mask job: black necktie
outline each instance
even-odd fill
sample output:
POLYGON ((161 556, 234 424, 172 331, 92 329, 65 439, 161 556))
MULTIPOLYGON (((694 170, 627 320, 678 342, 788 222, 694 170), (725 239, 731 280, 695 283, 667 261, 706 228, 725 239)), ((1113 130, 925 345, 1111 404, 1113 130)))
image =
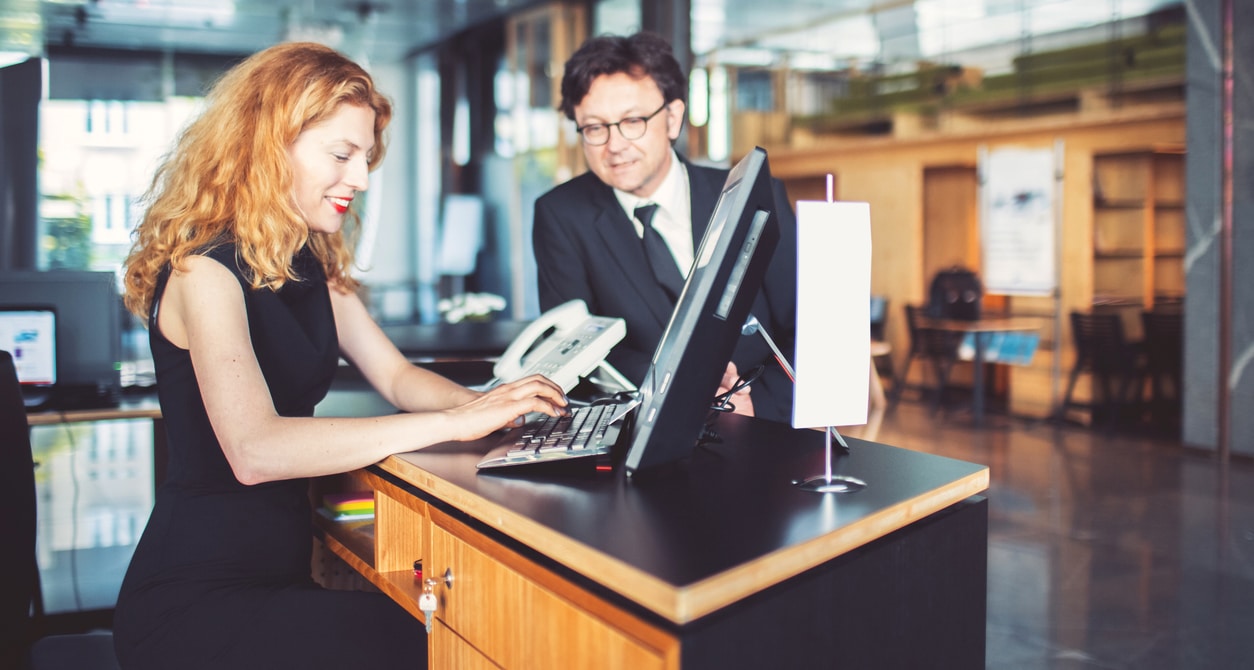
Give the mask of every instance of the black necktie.
POLYGON ((636 207, 633 213, 643 226, 643 242, 646 259, 657 282, 665 289, 672 301, 676 300, 681 292, 684 281, 673 255, 662 237, 650 223, 658 208, 657 204, 648 204, 636 207))

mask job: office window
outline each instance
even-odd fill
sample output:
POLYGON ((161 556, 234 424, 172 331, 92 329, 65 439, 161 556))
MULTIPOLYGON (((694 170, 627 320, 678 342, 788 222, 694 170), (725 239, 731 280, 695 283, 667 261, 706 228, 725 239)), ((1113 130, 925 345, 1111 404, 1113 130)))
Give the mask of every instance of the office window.
MULTIPOLYGON (((1183 100, 1186 11, 1177 0, 919 0, 909 3, 874 3, 864 10, 834 11, 825 3, 767 4, 730 16, 721 0, 691 0, 691 43, 695 68, 725 67, 729 73, 728 132, 739 147, 806 145, 818 137, 892 134, 897 123, 905 130, 963 128, 970 123, 1075 112, 1089 105, 1120 106, 1183 100)), ((708 137, 708 157, 715 161, 723 130, 717 126, 705 130, 708 137)))
POLYGON ((90 102, 87 107, 86 128, 89 135, 100 138, 112 136, 124 137, 128 132, 128 113, 131 105, 120 101, 102 101, 96 100, 90 102))
POLYGON ((639 30, 641 23, 641 9, 639 0, 597 0, 593 8, 593 35, 610 34, 629 35, 639 30))
POLYGON ((37 268, 44 269, 117 270, 130 249, 131 234, 142 213, 142 197, 147 190, 160 158, 168 152, 176 135, 198 107, 199 98, 173 98, 163 102, 47 99, 40 104, 39 177, 40 190, 37 268))
POLYGON ((771 111, 774 107, 773 77, 771 71, 761 70, 741 70, 737 72, 736 89, 736 107, 740 110, 771 111))

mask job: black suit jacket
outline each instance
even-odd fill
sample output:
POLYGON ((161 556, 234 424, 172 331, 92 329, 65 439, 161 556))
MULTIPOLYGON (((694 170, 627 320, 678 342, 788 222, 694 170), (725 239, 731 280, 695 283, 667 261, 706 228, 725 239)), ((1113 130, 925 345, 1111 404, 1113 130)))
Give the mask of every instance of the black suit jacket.
MULTIPOLYGON (((591 314, 624 318, 627 328, 626 338, 609 354, 608 361, 634 383, 641 383, 673 310, 673 303, 649 272, 640 238, 610 187, 589 171, 552 189, 536 201, 533 232, 540 306, 545 310, 573 299, 584 299, 591 314)), ((768 269, 763 288, 755 300, 752 311, 791 362, 794 355, 796 295, 796 221, 782 184, 775 180, 774 191, 781 238, 768 269)), ((751 388, 756 416, 786 423, 791 417, 793 386, 760 335, 740 339, 732 358, 742 374, 759 363, 765 366, 764 374, 751 388)), ((686 162, 690 189, 694 251, 698 248, 728 172, 686 162)))

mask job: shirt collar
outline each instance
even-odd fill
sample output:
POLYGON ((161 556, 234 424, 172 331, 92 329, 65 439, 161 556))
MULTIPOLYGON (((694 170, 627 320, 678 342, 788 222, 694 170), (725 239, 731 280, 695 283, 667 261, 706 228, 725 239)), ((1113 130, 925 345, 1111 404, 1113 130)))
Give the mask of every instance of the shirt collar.
POLYGON ((634 220, 634 211, 638 206, 648 203, 654 203, 674 216, 678 212, 682 211, 681 204, 686 204, 689 196, 686 188, 688 184, 686 167, 672 148, 670 152, 671 158, 670 168, 656 191, 648 198, 641 198, 632 194, 617 189, 613 189, 616 198, 630 220, 634 220))

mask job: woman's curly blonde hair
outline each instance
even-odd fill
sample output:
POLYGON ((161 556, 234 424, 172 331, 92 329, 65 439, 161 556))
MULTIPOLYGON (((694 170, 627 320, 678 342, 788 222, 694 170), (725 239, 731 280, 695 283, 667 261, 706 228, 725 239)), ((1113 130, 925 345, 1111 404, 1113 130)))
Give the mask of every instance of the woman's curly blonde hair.
POLYGON ((362 68, 331 48, 311 43, 287 43, 254 54, 224 74, 207 96, 205 111, 181 133, 174 148, 158 168, 146 197, 149 206, 135 233, 135 242, 125 265, 125 301, 127 308, 146 321, 160 271, 168 265, 184 270, 186 258, 219 244, 234 241, 243 266, 250 269, 252 287, 276 290, 289 280, 300 280, 291 267, 292 258, 307 242, 322 265, 329 280, 344 290, 355 290, 359 283, 351 277, 352 252, 342 233, 312 233, 293 202, 293 180, 288 151, 302 131, 327 119, 344 103, 373 109, 375 148, 368 161, 371 171, 379 165, 385 152, 383 133, 391 118, 391 103, 375 89, 371 76, 362 68))

